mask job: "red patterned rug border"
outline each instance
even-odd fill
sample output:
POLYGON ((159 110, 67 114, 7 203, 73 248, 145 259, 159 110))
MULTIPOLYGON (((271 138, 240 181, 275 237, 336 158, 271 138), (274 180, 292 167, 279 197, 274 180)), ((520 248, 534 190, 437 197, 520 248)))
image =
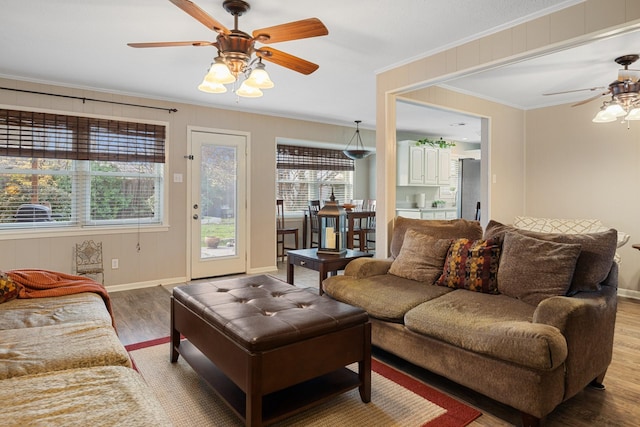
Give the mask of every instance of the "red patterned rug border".
MULTIPOLYGON (((410 391, 439 406, 446 409, 446 413, 424 424, 422 427, 461 427, 467 425, 483 414, 479 411, 431 387, 419 380, 392 367, 372 357, 372 370, 390 380, 410 391)), ((169 336, 127 345, 124 347, 129 352, 167 343, 171 342, 169 336)))

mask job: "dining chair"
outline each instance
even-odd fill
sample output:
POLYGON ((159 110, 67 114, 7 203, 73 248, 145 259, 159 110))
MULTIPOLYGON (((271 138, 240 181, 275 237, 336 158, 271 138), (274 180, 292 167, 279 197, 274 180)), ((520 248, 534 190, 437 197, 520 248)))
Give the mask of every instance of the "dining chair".
MULTIPOLYGON (((375 249, 375 238, 376 220, 375 215, 365 217, 354 220, 354 248, 361 248, 366 252, 375 249), (363 245, 359 243, 363 241, 363 245)), ((375 199, 365 199, 362 203, 362 211, 375 213, 376 203, 375 199)))
POLYGON ((298 227, 285 227, 284 210, 284 199, 276 199, 277 214, 276 220, 277 226, 277 242, 276 246, 277 254, 277 258, 282 260, 284 263, 284 257, 286 254, 285 250, 298 249, 298 227), (285 244, 285 239, 286 235, 294 235, 294 247, 287 247, 285 244))
POLYGON ((310 231, 310 248, 317 247, 319 247, 319 242, 320 224, 318 216, 318 213, 320 209, 320 200, 311 200, 308 207, 309 211, 310 231))
MULTIPOLYGON (((366 246, 368 250, 374 250, 375 248, 376 219, 376 215, 368 217, 368 232, 366 236, 366 246)), ((376 212, 376 199, 368 199, 364 201, 363 208, 369 211, 376 212)))

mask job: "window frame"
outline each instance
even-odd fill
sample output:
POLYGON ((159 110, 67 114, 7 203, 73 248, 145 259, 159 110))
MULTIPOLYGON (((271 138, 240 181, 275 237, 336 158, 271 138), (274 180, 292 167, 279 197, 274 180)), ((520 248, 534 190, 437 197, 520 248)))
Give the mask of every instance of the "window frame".
MULTIPOLYGON (((72 116, 92 119, 114 121, 163 126, 165 130, 164 149, 164 161, 161 165, 161 188, 154 189, 160 198, 158 205, 162 212, 158 222, 141 221, 137 219, 124 219, 117 222, 111 220, 99 221, 91 221, 89 211, 85 209, 87 220, 80 218, 74 226, 65 224, 33 226, 34 222, 27 227, 0 227, 0 240, 64 236, 78 236, 148 232, 167 231, 169 227, 169 180, 167 176, 170 141, 170 123, 166 121, 139 119, 125 117, 86 113, 78 113, 66 111, 36 108, 28 108, 19 106, 0 104, 0 109, 38 113, 72 116)), ((74 201, 78 204, 83 203, 89 204, 86 197, 89 193, 91 173, 89 169, 91 160, 71 160, 76 162, 72 174, 87 176, 85 197, 79 197, 74 201), (81 171, 74 169, 79 164, 85 164, 81 171)), ((55 174, 64 174, 59 172, 55 174)))
MULTIPOLYGON (((280 194, 280 184, 297 182, 307 184, 310 190, 308 195, 314 191, 318 194, 317 198, 307 199, 303 206, 297 207, 285 207, 285 217, 299 217, 307 210, 309 201, 319 199, 322 203, 329 198, 330 194, 322 195, 322 185, 332 185, 330 181, 311 179, 302 181, 292 180, 280 180, 280 170, 287 170, 303 171, 307 173, 329 172, 350 174, 350 178, 345 178, 343 182, 335 184, 345 186, 345 198, 351 191, 351 198, 353 198, 355 187, 356 162, 343 154, 342 150, 331 144, 307 144, 294 141, 276 142, 276 180, 275 184, 276 198, 283 198, 287 203, 287 198, 280 194), (299 158, 301 162, 294 162, 295 158, 299 158), (317 161, 314 159, 322 159, 317 161)), ((337 194, 336 199, 343 204, 351 200, 341 200, 337 194)))

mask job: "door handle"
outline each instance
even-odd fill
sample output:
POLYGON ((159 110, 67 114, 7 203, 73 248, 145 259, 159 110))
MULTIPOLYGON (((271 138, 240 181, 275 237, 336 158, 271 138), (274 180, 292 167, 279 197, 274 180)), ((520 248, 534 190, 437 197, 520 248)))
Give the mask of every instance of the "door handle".
POLYGON ((194 220, 197 220, 199 218, 198 214, 194 214, 193 217, 194 220))

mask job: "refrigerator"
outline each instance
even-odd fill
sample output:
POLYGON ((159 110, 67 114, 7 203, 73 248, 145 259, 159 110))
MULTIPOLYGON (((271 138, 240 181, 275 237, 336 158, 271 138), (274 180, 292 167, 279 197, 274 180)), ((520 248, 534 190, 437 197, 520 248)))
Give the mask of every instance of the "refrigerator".
POLYGON ((459 159, 457 195, 458 218, 472 220, 476 219, 476 211, 477 207, 480 202, 481 188, 481 184, 480 180, 481 174, 481 161, 478 159, 459 159))

